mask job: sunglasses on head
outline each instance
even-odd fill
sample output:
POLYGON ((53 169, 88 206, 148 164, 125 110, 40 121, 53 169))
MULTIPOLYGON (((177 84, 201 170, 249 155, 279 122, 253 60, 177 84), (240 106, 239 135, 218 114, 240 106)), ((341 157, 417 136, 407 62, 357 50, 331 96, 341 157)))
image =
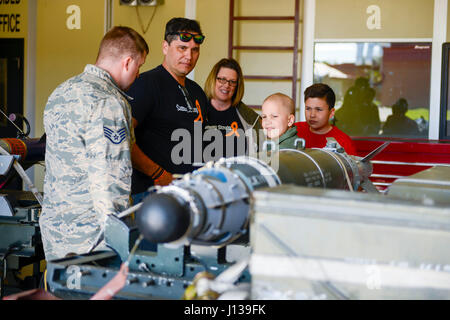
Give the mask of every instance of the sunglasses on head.
POLYGON ((193 38, 195 43, 200 44, 202 44, 205 38, 205 36, 201 34, 194 34, 187 32, 171 32, 173 33, 169 33, 169 35, 179 35, 180 40, 184 42, 188 42, 193 38))

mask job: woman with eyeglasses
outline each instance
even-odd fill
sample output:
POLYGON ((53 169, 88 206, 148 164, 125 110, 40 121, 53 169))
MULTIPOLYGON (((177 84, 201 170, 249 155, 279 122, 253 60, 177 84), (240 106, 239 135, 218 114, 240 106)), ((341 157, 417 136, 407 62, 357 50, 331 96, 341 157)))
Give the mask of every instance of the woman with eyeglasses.
POLYGON ((258 134, 262 129, 260 116, 253 110, 244 104, 242 100, 244 93, 244 81, 242 71, 239 64, 236 60, 224 58, 215 64, 206 80, 204 90, 210 102, 207 108, 207 115, 208 121, 205 127, 206 130, 205 137, 212 137, 210 145, 206 145, 204 151, 204 156, 212 155, 210 160, 217 160, 222 157, 228 157, 253 154, 257 152, 258 134), (223 149, 218 148, 217 142, 219 133, 223 139, 223 149))

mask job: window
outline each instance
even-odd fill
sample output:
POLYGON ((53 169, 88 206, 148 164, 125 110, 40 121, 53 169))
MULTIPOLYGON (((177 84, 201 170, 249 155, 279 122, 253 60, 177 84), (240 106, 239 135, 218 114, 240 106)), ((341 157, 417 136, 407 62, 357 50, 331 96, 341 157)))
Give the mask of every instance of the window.
POLYGON ((335 117, 331 120, 336 126, 351 136, 372 137, 428 138, 431 60, 431 43, 391 43, 368 42, 322 43, 315 43, 314 58, 314 83, 320 82, 327 83, 336 93, 336 107, 335 117))

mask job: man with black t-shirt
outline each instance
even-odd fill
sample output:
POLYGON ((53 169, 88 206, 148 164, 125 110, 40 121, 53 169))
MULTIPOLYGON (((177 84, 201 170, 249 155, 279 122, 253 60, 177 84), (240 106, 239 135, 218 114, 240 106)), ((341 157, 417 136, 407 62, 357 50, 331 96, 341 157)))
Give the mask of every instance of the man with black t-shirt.
MULTIPOLYGON (((205 38, 197 21, 183 18, 173 18, 166 24, 165 37, 163 43, 163 48, 164 59, 162 64, 155 68, 140 75, 128 92, 134 99, 131 103, 133 115, 133 123, 135 127, 136 143, 132 151, 133 170, 132 189, 133 196, 144 192, 153 184, 166 185, 172 181, 172 173, 183 174, 197 169, 192 165, 198 160, 202 163, 202 138, 203 122, 206 112, 207 97, 200 86, 186 77, 194 68, 199 57, 200 45, 205 38), (187 142, 190 147, 179 149, 187 142)), ((139 202, 139 198, 135 198, 135 202, 139 202)))

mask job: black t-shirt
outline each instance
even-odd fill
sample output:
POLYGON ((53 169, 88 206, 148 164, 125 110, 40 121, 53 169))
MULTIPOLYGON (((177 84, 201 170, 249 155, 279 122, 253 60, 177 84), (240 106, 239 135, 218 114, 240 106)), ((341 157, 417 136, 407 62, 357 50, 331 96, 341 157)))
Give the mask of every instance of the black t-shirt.
MULTIPOLYGON (((202 162, 202 119, 206 111, 207 98, 201 87, 193 81, 186 78, 184 89, 161 64, 152 70, 142 73, 136 80, 127 92, 134 100, 130 102, 133 116, 139 123, 135 129, 136 143, 149 158, 169 172, 183 174, 198 169, 192 165, 196 162, 202 162), (196 128, 194 134, 194 122, 196 128)), ((132 194, 140 193, 148 189, 153 183, 152 179, 137 170, 133 170, 132 189, 132 194)))
POLYGON ((207 111, 208 121, 205 126, 204 141, 204 150, 205 162, 212 160, 219 160, 222 156, 226 158, 236 156, 245 155, 246 146, 246 142, 244 130, 236 108, 232 106, 223 111, 218 111, 210 104, 208 104, 207 111), (222 141, 222 149, 216 139, 220 138, 222 141), (216 133, 213 132, 214 129, 216 133))

